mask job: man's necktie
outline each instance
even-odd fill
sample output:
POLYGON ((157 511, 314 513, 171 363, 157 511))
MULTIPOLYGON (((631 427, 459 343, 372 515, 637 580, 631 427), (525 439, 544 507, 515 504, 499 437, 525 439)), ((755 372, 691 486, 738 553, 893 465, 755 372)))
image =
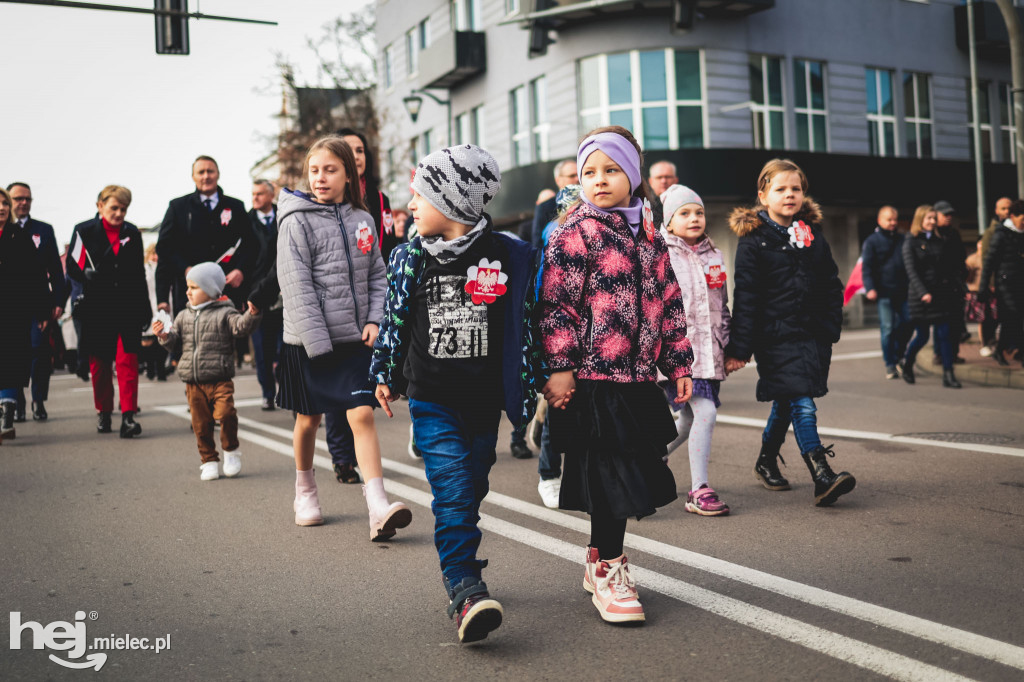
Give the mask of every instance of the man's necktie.
POLYGON ((208 211, 212 211, 213 206, 212 205, 212 200, 210 199, 205 199, 203 202, 206 207, 208 211))

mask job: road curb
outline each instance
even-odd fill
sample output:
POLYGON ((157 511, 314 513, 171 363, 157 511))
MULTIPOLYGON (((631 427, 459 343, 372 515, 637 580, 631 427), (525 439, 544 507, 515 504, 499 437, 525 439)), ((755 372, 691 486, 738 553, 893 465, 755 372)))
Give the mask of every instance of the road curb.
MULTIPOLYGON (((954 371, 958 380, 971 382, 975 384, 1024 390, 1024 368, 986 367, 969 363, 954 366, 954 371)), ((934 353, 933 348, 930 343, 921 350, 915 363, 915 373, 919 375, 932 376, 942 376, 941 368, 930 364, 930 360, 934 353), (921 358, 925 358, 928 362, 922 362, 921 358)))

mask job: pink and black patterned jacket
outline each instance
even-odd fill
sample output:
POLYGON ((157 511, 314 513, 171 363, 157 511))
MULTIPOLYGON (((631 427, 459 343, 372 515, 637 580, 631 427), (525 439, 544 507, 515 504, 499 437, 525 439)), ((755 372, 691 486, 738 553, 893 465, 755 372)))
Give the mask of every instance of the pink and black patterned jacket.
POLYGON ((672 380, 690 375, 693 355, 686 333, 685 313, 679 285, 672 270, 665 240, 656 232, 652 242, 643 231, 635 239, 625 219, 616 212, 609 216, 581 203, 571 212, 565 223, 554 230, 546 248, 542 284, 540 329, 549 371, 577 370, 577 378, 625 383, 655 381, 658 368, 672 380))

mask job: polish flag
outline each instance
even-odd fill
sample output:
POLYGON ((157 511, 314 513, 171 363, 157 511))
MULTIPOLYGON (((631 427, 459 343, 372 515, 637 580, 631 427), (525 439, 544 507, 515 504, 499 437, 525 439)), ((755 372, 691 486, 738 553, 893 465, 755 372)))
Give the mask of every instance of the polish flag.
POLYGON ((859 257, 856 263, 847 282, 844 292, 844 306, 849 304, 855 295, 865 293, 862 274, 862 259, 859 257))
POLYGON ((215 262, 219 264, 225 264, 229 263, 234 255, 241 244, 242 240, 240 237, 237 242, 216 260, 215 262))
POLYGON ((91 260, 84 246, 84 244, 78 232, 76 231, 73 236, 73 245, 71 251, 71 256, 74 262, 78 265, 79 269, 84 271, 87 260, 91 260))

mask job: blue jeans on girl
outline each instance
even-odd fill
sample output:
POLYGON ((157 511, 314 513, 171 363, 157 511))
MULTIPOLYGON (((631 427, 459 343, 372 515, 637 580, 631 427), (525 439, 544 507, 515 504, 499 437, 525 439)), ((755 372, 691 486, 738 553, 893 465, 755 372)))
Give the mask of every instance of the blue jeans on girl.
POLYGON ((481 578, 482 562, 475 558, 482 535, 478 527, 480 503, 489 490, 488 474, 496 459, 497 432, 500 413, 498 409, 458 409, 410 398, 409 405, 415 441, 422 454, 426 475, 434 497, 432 508, 435 518, 434 538, 442 572, 449 585, 459 584, 465 577, 481 578))
MULTIPOLYGON (((953 366, 953 351, 950 336, 950 323, 934 324, 935 336, 935 347, 942 360, 943 370, 951 370, 953 366)), ((914 335, 908 345, 905 360, 906 364, 912 367, 918 353, 926 344, 929 338, 929 325, 925 324, 916 327, 914 335)))
POLYGON ((772 409, 763 434, 763 442, 776 451, 780 448, 785 439, 789 426, 793 425, 796 440, 801 453, 807 453, 821 446, 821 442, 817 431, 816 418, 816 405, 811 397, 798 397, 786 400, 777 400, 773 402, 772 409))

